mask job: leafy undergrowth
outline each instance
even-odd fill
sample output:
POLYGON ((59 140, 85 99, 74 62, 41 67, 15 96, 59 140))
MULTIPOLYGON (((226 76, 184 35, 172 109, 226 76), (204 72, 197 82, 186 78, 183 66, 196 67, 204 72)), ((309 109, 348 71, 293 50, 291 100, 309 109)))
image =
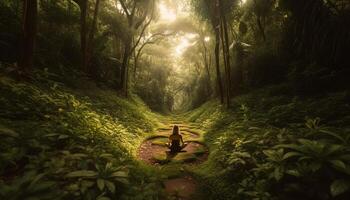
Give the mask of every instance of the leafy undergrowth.
MULTIPOLYGON (((155 116, 136 97, 127 99, 119 98, 113 90, 100 89, 95 86, 85 90, 80 88, 73 89, 57 81, 51 81, 40 74, 31 83, 17 82, 5 76, 0 76, 0 199, 91 199, 107 200, 112 199, 151 199, 157 197, 160 193, 160 183, 151 170, 139 165, 135 158, 136 149, 144 137, 158 125, 155 116)), ((89 82, 79 83, 85 85, 89 82)))
POLYGON ((203 165, 198 171, 204 178, 203 192, 207 199, 259 199, 263 200, 274 199, 340 199, 348 199, 350 192, 350 118, 349 93, 345 92, 325 95, 320 97, 307 98, 289 97, 285 95, 274 95, 274 88, 267 88, 233 99, 232 109, 228 111, 215 101, 208 102, 201 107, 185 115, 190 121, 202 124, 202 128, 208 130, 205 136, 205 140, 211 151, 208 162, 203 165))

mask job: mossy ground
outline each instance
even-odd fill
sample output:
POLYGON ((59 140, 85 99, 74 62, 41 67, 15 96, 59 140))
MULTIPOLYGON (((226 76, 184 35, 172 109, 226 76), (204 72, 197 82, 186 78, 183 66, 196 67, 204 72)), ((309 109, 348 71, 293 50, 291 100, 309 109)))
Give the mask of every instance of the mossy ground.
POLYGON ((191 177, 196 189, 190 193, 192 199, 308 199, 347 199, 350 172, 349 165, 350 117, 349 92, 341 92, 315 97, 290 97, 274 87, 257 91, 232 99, 232 108, 228 109, 213 100, 186 114, 166 117, 153 113, 136 97, 123 98, 118 96, 115 91, 86 81, 73 87, 47 78, 34 79, 29 82, 18 82, 1 74, 0 79, 0 161, 0 199, 21 199, 33 197, 41 199, 94 199, 98 198, 121 199, 166 199, 170 195, 177 196, 181 191, 174 192, 165 191, 164 184, 176 182, 191 177), (198 145, 190 152, 180 154, 169 162, 165 154, 151 155, 160 165, 152 166, 138 160, 139 147, 146 139, 150 139, 150 145, 162 148, 160 152, 164 153, 166 149, 165 144, 174 124, 179 125, 185 141, 198 145), (307 156, 307 160, 299 156, 307 156), (286 192, 283 188, 291 189, 286 192))
POLYGON ((30 82, 19 82, 5 76, 0 76, 0 134, 2 138, 0 142, 0 195, 1 199, 11 198, 20 199, 34 197, 41 199, 86 199, 99 197, 128 199, 131 197, 136 199, 155 198, 163 194, 161 183, 152 170, 139 164, 136 158, 136 154, 139 144, 161 123, 158 121, 161 117, 153 113, 136 97, 131 97, 127 99, 119 97, 114 90, 97 87, 93 82, 85 82, 74 87, 67 87, 64 83, 47 79, 35 79, 30 82), (83 88, 88 84, 88 89, 83 88), (41 181, 31 182, 37 179, 41 181))

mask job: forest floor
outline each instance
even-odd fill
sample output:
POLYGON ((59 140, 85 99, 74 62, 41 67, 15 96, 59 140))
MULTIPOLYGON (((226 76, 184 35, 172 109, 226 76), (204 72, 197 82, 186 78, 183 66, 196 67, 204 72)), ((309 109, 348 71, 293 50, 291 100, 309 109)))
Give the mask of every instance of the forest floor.
POLYGON ((140 146, 138 152, 138 158, 144 162, 158 169, 160 174, 166 174, 168 178, 163 181, 165 191, 170 198, 187 200, 185 199, 193 199, 193 195, 197 193, 198 184, 196 178, 191 173, 192 169, 207 160, 209 152, 207 147, 203 142, 203 137, 204 131, 200 130, 198 124, 185 122, 178 118, 172 118, 163 122, 164 125, 156 130, 154 135, 147 138, 140 146), (170 154, 169 150, 167 146, 168 138, 172 131, 173 125, 178 125, 180 128, 180 134, 184 137, 184 142, 188 144, 182 151, 176 154, 170 154))

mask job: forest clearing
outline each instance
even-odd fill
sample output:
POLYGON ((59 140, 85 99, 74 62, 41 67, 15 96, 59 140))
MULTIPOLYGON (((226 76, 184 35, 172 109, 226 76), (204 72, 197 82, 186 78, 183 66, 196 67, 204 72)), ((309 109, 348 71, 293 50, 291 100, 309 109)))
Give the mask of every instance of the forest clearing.
POLYGON ((133 0, 0 0, 0 200, 224 200, 350 200, 350 4, 347 0, 133 0))

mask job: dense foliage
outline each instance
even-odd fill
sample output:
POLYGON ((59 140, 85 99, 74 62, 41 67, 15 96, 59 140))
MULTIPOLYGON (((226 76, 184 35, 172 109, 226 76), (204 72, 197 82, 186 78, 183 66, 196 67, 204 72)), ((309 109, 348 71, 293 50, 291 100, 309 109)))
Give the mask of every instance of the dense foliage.
MULTIPOLYGON (((1 137, 0 194, 1 199, 24 199, 28 198, 41 199, 87 199, 128 198, 140 189, 144 181, 150 177, 137 175, 140 171, 133 159, 136 147, 147 132, 151 132, 156 123, 153 114, 137 99, 128 101, 116 96, 114 91, 98 89, 93 83, 81 80, 76 83, 90 84, 89 89, 79 88, 72 90, 60 82, 47 80, 48 76, 54 75, 43 72, 38 74, 34 84, 20 83, 1 75, 0 84, 0 89, 2 96, 0 100, 1 108, 0 133, 1 137)), ((151 193, 142 193, 140 199, 154 195, 158 196, 157 189, 149 185, 151 193)))
POLYGON ((349 128, 350 113, 349 100, 349 93, 334 93, 318 99, 306 99, 294 98, 278 93, 276 88, 269 88, 236 98, 232 109, 226 110, 215 101, 207 103, 201 107, 186 115, 191 121, 201 123, 203 127, 207 128, 206 140, 212 150, 208 163, 198 170, 205 180, 204 191, 212 199, 347 199, 350 191, 349 128))

